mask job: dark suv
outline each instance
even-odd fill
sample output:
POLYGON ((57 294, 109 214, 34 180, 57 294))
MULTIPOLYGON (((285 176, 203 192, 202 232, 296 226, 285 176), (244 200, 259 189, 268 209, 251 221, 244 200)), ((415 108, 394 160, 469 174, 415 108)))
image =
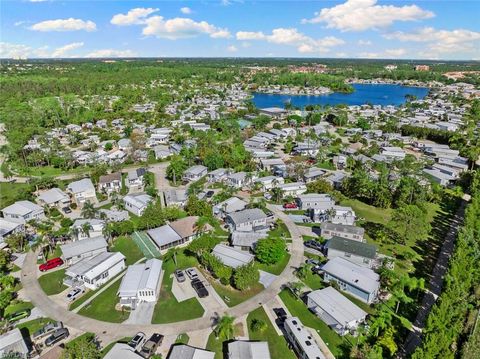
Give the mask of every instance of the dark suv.
POLYGON ((47 346, 51 346, 64 339, 68 337, 69 336, 69 332, 68 329, 64 328, 60 328, 53 332, 51 336, 48 337, 45 341, 45 345, 47 346))
POLYGON ((209 295, 208 291, 203 284, 200 279, 196 279, 191 282, 191 284, 192 286, 197 293, 200 298, 203 298, 208 296, 209 295))

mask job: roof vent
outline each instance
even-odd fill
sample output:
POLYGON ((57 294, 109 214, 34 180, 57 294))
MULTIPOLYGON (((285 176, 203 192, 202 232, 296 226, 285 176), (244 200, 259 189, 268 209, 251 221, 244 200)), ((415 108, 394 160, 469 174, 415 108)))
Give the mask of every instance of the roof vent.
POLYGON ((313 344, 311 342, 307 340, 306 342, 305 340, 305 344, 308 346, 311 346, 313 344))

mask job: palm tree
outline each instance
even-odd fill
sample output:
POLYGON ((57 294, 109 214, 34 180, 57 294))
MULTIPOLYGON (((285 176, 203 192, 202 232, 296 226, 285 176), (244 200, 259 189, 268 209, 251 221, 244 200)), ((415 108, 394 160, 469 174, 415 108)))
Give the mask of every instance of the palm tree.
POLYGON ((226 315, 223 315, 218 321, 214 331, 217 338, 217 339, 220 338, 224 340, 228 340, 233 339, 234 335, 234 326, 233 324, 235 320, 235 317, 226 315))
POLYGON ((277 187, 276 187, 272 189, 273 196, 275 199, 276 203, 279 203, 280 201, 283 197, 284 192, 281 188, 277 187))
POLYGON ((81 214, 83 218, 95 218, 96 214, 97 214, 97 210, 94 206, 90 201, 86 201, 81 211, 81 214))
POLYGON ((90 235, 90 231, 92 228, 91 224, 87 222, 82 224, 80 229, 83 234, 87 237, 91 236, 90 235))
POLYGON ((208 219, 206 217, 202 216, 200 217, 199 217, 194 225, 194 229, 196 233, 200 233, 204 231, 208 223, 208 219))
POLYGON ((74 238, 78 239, 80 232, 80 228, 76 226, 72 226, 70 229, 70 236, 72 237, 76 237, 74 238))

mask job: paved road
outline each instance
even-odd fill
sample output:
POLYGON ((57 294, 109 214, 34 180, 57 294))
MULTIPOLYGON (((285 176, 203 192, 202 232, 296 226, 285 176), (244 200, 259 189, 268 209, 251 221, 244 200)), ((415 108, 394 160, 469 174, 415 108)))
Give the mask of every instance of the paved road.
POLYGON ((109 337, 113 340, 132 335, 138 331, 147 333, 159 332, 165 335, 176 335, 191 331, 193 327, 197 330, 210 328, 215 315, 227 314, 237 317, 247 314, 261 305, 270 301, 280 292, 284 284, 295 279, 293 272, 294 268, 299 267, 303 262, 303 243, 301 235, 296 225, 281 211, 272 206, 268 205, 269 209, 284 222, 291 234, 292 242, 290 251, 291 257, 285 269, 271 285, 260 293, 246 301, 234 307, 222 310, 217 313, 208 313, 204 317, 186 321, 167 324, 118 324, 104 322, 82 316, 60 307, 42 291, 37 279, 38 273, 36 261, 37 252, 28 252, 21 273, 21 278, 26 297, 47 316, 53 319, 62 321, 66 326, 71 327, 87 332, 93 332, 104 337, 109 337))
POLYGON ((403 357, 409 356, 421 344, 422 336, 422 329, 424 328, 426 320, 432 308, 441 292, 443 287, 444 277, 448 269, 449 261, 454 249, 458 229, 461 225, 463 220, 466 205, 466 201, 462 201, 461 205, 454 216, 451 220, 450 228, 447 233, 432 274, 428 289, 424 295, 421 306, 419 308, 416 319, 413 323, 413 328, 406 340, 402 354, 403 357))

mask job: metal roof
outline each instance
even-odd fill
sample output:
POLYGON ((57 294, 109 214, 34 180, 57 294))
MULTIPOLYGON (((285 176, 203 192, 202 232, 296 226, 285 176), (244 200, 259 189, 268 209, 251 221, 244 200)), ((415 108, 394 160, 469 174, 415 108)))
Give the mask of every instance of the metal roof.
POLYGON ((345 238, 334 236, 326 243, 326 248, 333 249, 356 255, 367 258, 374 259, 376 255, 376 246, 362 242, 345 238))
POLYGON ((329 222, 323 222, 320 226, 322 230, 326 230, 335 231, 353 234, 363 236, 365 231, 364 228, 351 225, 336 224, 329 222))
POLYGON ((26 355, 29 351, 26 345, 22 335, 19 329, 16 328, 1 335, 0 336, 0 357, 5 356, 10 353, 20 353, 26 355))
POLYGON ((92 182, 89 178, 84 179, 78 181, 72 182, 66 187, 73 193, 78 193, 86 191, 95 191, 95 189, 92 182))
POLYGON ((176 345, 172 346, 168 359, 214 359, 215 353, 187 345, 181 344, 183 345, 176 345))
POLYGON ((337 257, 328 261, 322 268, 323 271, 342 280, 347 283, 368 293, 371 293, 378 290, 379 286, 379 275, 372 270, 368 268, 360 266, 340 257, 337 257))
POLYGON ((218 244, 212 249, 212 254, 218 258, 222 263, 229 267, 236 268, 250 263, 254 260, 254 256, 244 251, 236 249, 232 247, 222 244, 218 244))
POLYGON ((128 344, 122 343, 116 343, 108 352, 104 357, 104 359, 143 359, 143 357, 136 353, 134 348, 130 347, 128 344))
POLYGON ((364 320, 367 314, 366 312, 346 298, 346 297, 332 287, 327 287, 323 289, 310 292, 307 296, 311 300, 322 310, 330 316, 337 322, 343 326, 347 326, 350 322, 364 320))
POLYGON ((61 249, 63 254, 63 257, 67 259, 75 257, 83 254, 89 252, 101 249, 103 248, 106 252, 107 247, 107 243, 103 236, 99 236, 101 237, 90 238, 73 242, 67 244, 61 245, 61 249))
POLYGON ((253 208, 251 209, 247 209, 229 214, 230 219, 236 224, 239 224, 248 222, 256 220, 266 219, 268 217, 267 216, 261 209, 257 208, 253 208))
POLYGON ((231 236, 231 241, 233 246, 251 247, 259 240, 267 237, 268 236, 266 232, 244 232, 234 231, 231 236))
POLYGON ((118 293, 120 297, 132 297, 136 296, 139 290, 156 290, 158 282, 160 279, 162 268, 162 261, 158 259, 152 258, 143 263, 132 265, 129 266, 125 275, 122 280, 118 293))
POLYGON ((55 203, 64 199, 65 199, 69 200, 69 196, 61 190, 58 188, 52 188, 40 194, 38 198, 47 204, 50 204, 55 203))
POLYGON ((91 279, 95 278, 106 271, 114 266, 118 263, 125 260, 125 256, 119 252, 103 252, 91 258, 86 258, 80 261, 68 268, 66 272, 70 276, 82 276, 91 279))
POLYGON ((22 201, 18 201, 11 205, 2 209, 2 212, 10 214, 14 214, 23 216, 35 211, 40 211, 44 209, 40 206, 32 202, 25 200, 22 201))
POLYGON ((161 247, 175 242, 181 240, 181 238, 169 225, 165 225, 154 229, 148 230, 147 229, 147 233, 150 237, 157 245, 159 247, 161 247))
POLYGON ((269 359, 271 358, 268 345, 268 342, 239 341, 236 341, 228 343, 228 355, 229 359, 269 359))
POLYGON ((315 340, 312 336, 310 332, 305 328, 299 318, 295 317, 290 317, 285 319, 284 325, 290 329, 290 331, 295 338, 302 351, 306 354, 306 358, 311 359, 324 359, 325 357, 315 340))

